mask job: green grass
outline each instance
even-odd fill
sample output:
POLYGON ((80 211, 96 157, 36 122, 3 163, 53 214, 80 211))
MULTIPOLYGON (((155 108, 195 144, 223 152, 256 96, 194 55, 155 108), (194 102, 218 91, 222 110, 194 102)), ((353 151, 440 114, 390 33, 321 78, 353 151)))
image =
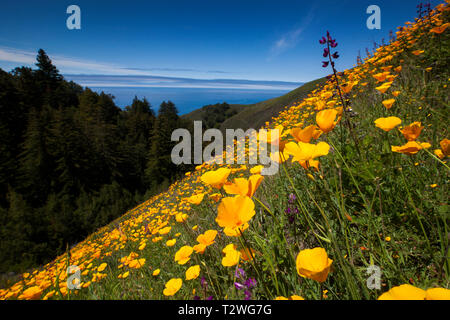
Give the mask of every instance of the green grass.
MULTIPOLYGON (((70 259, 61 256, 56 263, 82 265, 89 275, 82 277, 83 284, 91 279, 96 267, 107 262, 106 278, 64 298, 91 299, 192 299, 196 294, 203 299, 211 295, 216 299, 244 299, 244 293, 234 287, 236 267, 222 267, 222 248, 233 242, 238 249, 252 248, 255 252, 255 260, 239 262, 249 277, 256 278, 257 285, 252 291, 252 299, 273 299, 280 296, 300 295, 307 299, 375 299, 392 287, 408 283, 423 289, 450 286, 449 231, 450 214, 448 209, 449 171, 447 163, 433 156, 433 150, 439 148, 439 142, 448 137, 450 32, 430 37, 428 25, 410 33, 417 42, 411 45, 401 42, 403 50, 384 63, 367 61, 359 73, 359 83, 348 97, 348 102, 357 115, 349 119, 354 136, 343 120, 329 133, 319 138, 331 146, 330 154, 320 158, 319 172, 310 167, 307 171, 296 162, 285 162, 277 175, 265 177, 254 196, 255 212, 243 237, 227 237, 216 223, 217 205, 209 196, 213 193, 231 196, 202 184, 198 179, 202 174, 220 166, 205 167, 172 186, 168 192, 158 195, 95 234, 71 254, 83 251, 81 257, 70 259), (404 145, 407 141, 397 129, 387 133, 374 126, 374 120, 387 116, 398 116, 406 125, 419 120, 424 128, 418 140, 432 144, 430 151, 422 150, 414 155, 394 154, 390 147, 404 145), (332 269, 324 283, 301 277, 296 271, 296 258, 301 249, 323 247, 333 261, 332 269), (204 254, 193 253, 188 264, 180 265, 174 261, 174 255, 183 245, 195 246, 197 236, 209 229, 219 230, 215 243, 207 248, 204 254), (380 85, 371 75, 390 65, 403 67, 389 91, 382 95, 375 88, 380 85), (140 269, 119 268, 119 259, 134 252, 147 261, 140 269), (369 288, 367 270, 372 264, 381 268, 381 289, 369 288), (163 296, 164 284, 172 278, 183 278, 183 287, 172 297, 163 296), (146 226, 164 226, 166 222, 173 229, 158 242, 151 242, 157 236, 146 230, 146 226), (199 279, 186 281, 184 276, 188 266, 201 265, 199 279), (198 205, 186 205, 186 197, 205 191, 205 199, 198 205), (397 90, 401 92, 392 108, 388 110, 380 102, 393 96, 391 92, 397 90), (176 222, 174 216, 181 211, 189 215, 185 223, 176 222), (110 239, 119 226, 127 240, 110 239), (287 208, 299 210, 291 222, 286 212, 287 208), (178 240, 173 248, 164 244, 170 237, 178 240), (126 270, 131 272, 127 279, 117 279, 126 270), (426 51, 417 57, 411 53, 419 48, 426 51), (205 290, 201 285, 201 276, 209 283, 205 290), (138 250, 143 241, 148 241, 145 250, 138 250), (161 269, 160 276, 151 275, 154 269, 161 269), (93 258, 95 250, 101 250, 97 258, 93 258), (297 200, 289 202, 290 195, 295 195, 297 200)), ((291 109, 290 118, 274 118, 273 125, 284 123, 286 129, 300 122, 305 126, 315 123, 315 115, 305 104, 303 109, 291 109)), ((231 174, 229 181, 241 175, 249 176, 248 167, 231 174)), ((448 11, 441 19, 449 21, 448 11)), ((328 90, 337 91, 333 85, 329 85, 328 90)), ((55 288, 53 284, 45 293, 55 288)), ((316 84, 310 84, 309 92, 316 84)))
MULTIPOLYGON (((230 105, 232 111, 238 112, 236 114, 226 119, 220 126, 220 130, 224 131, 227 129, 241 129, 246 130, 250 128, 258 129, 264 126, 266 122, 277 116, 281 110, 288 108, 293 104, 300 101, 304 98, 313 90, 317 88, 317 86, 325 83, 325 79, 323 78, 306 83, 298 88, 282 96, 253 104, 248 105, 236 104, 230 105)), ((188 114, 182 116, 182 118, 191 121, 204 121, 204 116, 202 108, 195 110, 188 114)))
POLYGON ((323 78, 306 83, 300 87, 282 96, 254 104, 246 106, 237 114, 223 122, 220 129, 223 131, 226 129, 237 129, 239 128, 245 130, 252 128, 256 129, 262 127, 274 117, 278 115, 280 111, 290 107, 293 104, 300 101, 304 98, 313 90, 317 88, 317 86, 325 83, 325 79, 323 78))

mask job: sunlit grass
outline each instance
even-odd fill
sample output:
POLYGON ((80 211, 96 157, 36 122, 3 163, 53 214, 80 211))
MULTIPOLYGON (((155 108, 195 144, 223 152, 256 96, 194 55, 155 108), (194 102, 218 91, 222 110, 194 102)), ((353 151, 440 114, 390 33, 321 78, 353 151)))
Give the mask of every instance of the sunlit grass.
POLYGON ((312 92, 308 97, 280 113, 269 126, 283 129, 279 159, 281 166, 277 176, 260 177, 260 167, 202 164, 166 192, 154 197, 97 232, 50 263, 23 276, 22 280, 0 291, 0 297, 6 299, 270 299, 285 297, 311 299, 376 299, 393 287, 383 298, 449 298, 448 290, 427 290, 435 287, 448 288, 450 276, 449 253, 448 160, 450 145, 448 141, 450 28, 445 27, 449 19, 449 6, 441 5, 429 17, 407 25, 390 44, 379 48, 361 64, 336 76, 341 85, 338 90, 334 78, 312 92), (81 277, 78 290, 67 289, 67 268, 72 265, 79 266, 81 277), (367 286, 368 268, 373 265, 381 269, 380 289, 367 286))

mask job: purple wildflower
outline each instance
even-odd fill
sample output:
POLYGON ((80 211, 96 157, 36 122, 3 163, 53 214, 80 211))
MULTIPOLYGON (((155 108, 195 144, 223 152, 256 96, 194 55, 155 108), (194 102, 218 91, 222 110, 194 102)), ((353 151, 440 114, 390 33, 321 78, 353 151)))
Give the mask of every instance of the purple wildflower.
POLYGON ((235 282, 234 285, 235 286, 237 290, 241 290, 245 288, 245 285, 237 282, 235 282))
POLYGON ((237 268, 236 272, 235 273, 236 278, 240 279, 244 279, 246 275, 244 270, 240 268, 237 268))
POLYGON ((204 289, 208 288, 207 287, 207 283, 205 278, 203 276, 201 279, 201 287, 204 289))
POLYGON ((252 287, 256 287, 257 283, 255 279, 254 278, 250 278, 245 281, 245 286, 249 289, 254 288, 252 287))
POLYGON ((295 202, 296 198, 296 197, 292 192, 289 196, 289 198, 288 202, 291 204, 292 204, 295 202))

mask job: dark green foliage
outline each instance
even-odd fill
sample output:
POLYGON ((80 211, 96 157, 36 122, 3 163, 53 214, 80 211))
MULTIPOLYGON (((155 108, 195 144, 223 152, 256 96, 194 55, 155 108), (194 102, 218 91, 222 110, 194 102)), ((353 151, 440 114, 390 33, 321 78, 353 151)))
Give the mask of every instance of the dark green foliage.
POLYGON ((147 181, 152 188, 156 188, 163 183, 174 180, 176 171, 176 167, 172 162, 170 158, 172 149, 176 143, 171 141, 171 135, 173 131, 180 127, 181 121, 178 116, 178 112, 174 104, 170 101, 162 103, 158 112, 158 116, 156 117, 152 134, 153 137, 148 159, 149 160, 146 172, 147 181))
POLYGON ((111 95, 94 92, 88 88, 84 89, 75 83, 65 81, 44 51, 39 49, 36 65, 38 69, 19 67, 8 73, 0 70, 0 272, 19 271, 44 263, 65 251, 67 245, 73 245, 91 233, 115 219, 147 197, 170 185, 187 167, 173 165, 170 158, 170 150, 174 144, 171 140, 171 132, 177 128, 186 127, 186 123, 179 119, 175 105, 171 102, 163 103, 156 117, 148 100, 135 98, 131 105, 122 110, 116 106, 111 95))
POLYGON ((229 104, 225 103, 217 103, 219 104, 203 106, 202 111, 202 115, 205 129, 216 128, 220 128, 220 125, 227 119, 238 113, 236 110, 231 108, 229 104))

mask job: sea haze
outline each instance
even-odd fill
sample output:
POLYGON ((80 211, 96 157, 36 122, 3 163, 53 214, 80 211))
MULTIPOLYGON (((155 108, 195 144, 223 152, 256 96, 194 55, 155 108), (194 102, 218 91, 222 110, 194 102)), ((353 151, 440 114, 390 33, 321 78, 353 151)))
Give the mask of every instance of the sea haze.
POLYGON ((170 100, 175 104, 181 116, 206 105, 226 102, 230 104, 252 104, 283 95, 300 86, 301 83, 294 82, 233 79, 200 79, 146 75, 99 75, 69 74, 64 76, 67 80, 71 80, 83 86, 88 87, 97 92, 103 92, 111 94, 115 97, 115 102, 119 107, 123 108, 131 104, 135 95, 140 99, 146 98, 151 104, 154 110, 157 111, 161 103, 170 100))
POLYGON ((206 105, 226 102, 230 104, 252 104, 269 99, 278 97, 292 91, 287 89, 283 90, 228 89, 206 88, 166 88, 150 87, 146 88, 136 87, 91 87, 92 90, 99 93, 103 91, 114 96, 116 105, 123 108, 131 104, 134 97, 136 96, 140 99, 146 98, 150 103, 155 113, 163 101, 172 101, 176 106, 180 115, 185 114, 202 107, 206 105))

